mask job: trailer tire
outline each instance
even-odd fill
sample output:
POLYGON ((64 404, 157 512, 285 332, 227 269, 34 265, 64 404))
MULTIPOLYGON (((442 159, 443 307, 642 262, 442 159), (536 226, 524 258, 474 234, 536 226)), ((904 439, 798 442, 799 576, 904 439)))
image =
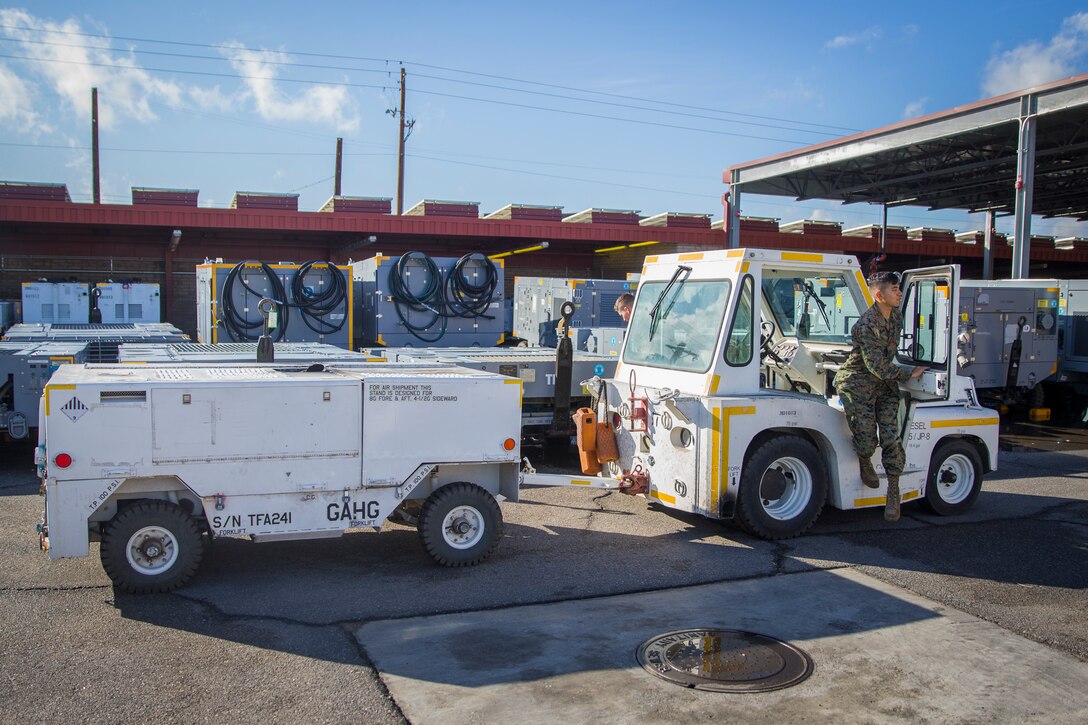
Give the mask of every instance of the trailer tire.
POLYGON ((204 540, 200 529, 192 517, 175 504, 166 501, 146 500, 127 506, 120 511, 103 531, 101 543, 101 558, 104 569, 117 588, 126 592, 140 594, 172 591, 187 583, 196 570, 203 556, 204 540))
POLYGON ((472 483, 460 482, 441 487, 424 502, 419 519, 418 529, 424 548, 437 563, 450 567, 472 566, 487 559, 497 546, 502 535, 503 521, 499 505, 488 491, 472 483))
POLYGON ((754 535, 766 539, 775 540, 796 537, 811 527, 820 515, 826 499, 828 475, 826 465, 816 446, 800 436, 784 435, 767 440, 754 450, 745 462, 736 503, 735 518, 742 528, 754 535))
POLYGON ((968 442, 961 440, 947 440, 939 444, 932 457, 926 483, 925 503, 934 513, 946 516, 962 514, 971 507, 981 490, 983 476, 981 459, 978 450, 968 442))

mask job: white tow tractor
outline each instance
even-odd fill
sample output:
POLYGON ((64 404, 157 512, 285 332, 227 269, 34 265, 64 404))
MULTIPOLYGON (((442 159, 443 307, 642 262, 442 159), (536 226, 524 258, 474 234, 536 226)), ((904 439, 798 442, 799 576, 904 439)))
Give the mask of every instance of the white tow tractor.
MULTIPOLYGON (((826 503, 842 510, 884 506, 886 481, 878 449, 873 462, 883 480, 879 491, 863 487, 846 419, 831 380, 851 349, 851 327, 873 301, 857 261, 853 256, 756 249, 648 256, 615 379, 589 381, 599 388, 601 401, 595 434, 579 439, 583 461, 603 422, 614 433, 618 458, 604 463, 600 476, 566 477, 566 485, 614 488, 644 494, 662 505, 716 519, 734 519, 753 535, 776 540, 799 535, 814 523, 826 503)), ((923 377, 903 384, 901 418, 907 465, 899 483, 903 502, 922 499, 938 514, 957 514, 970 507, 979 493, 983 475, 997 466, 999 415, 979 404, 971 380, 957 371, 958 266, 909 271, 903 279, 904 328, 897 360, 905 366, 927 365, 923 377)), ((565 477, 527 472, 523 485, 560 485, 565 477)))
POLYGON ((100 537, 103 568, 118 587, 131 592, 169 591, 187 582, 200 562, 207 538, 247 536, 257 541, 336 537, 353 527, 378 527, 392 515, 417 524, 424 548, 437 562, 450 566, 472 565, 488 557, 501 538, 502 516, 495 497, 518 500, 521 381, 455 366, 373 364, 353 367, 250 365, 65 365, 53 376, 42 395, 37 462, 47 498, 38 537, 51 558, 88 556, 90 536, 100 537))

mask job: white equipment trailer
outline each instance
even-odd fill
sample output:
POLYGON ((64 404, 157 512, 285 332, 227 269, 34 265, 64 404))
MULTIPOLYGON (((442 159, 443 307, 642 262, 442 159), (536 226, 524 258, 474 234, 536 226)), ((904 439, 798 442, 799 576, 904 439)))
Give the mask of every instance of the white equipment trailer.
MULTIPOLYGON (((799 535, 813 524, 826 503, 842 510, 884 506, 886 481, 878 449, 873 462, 882 479, 880 490, 863 488, 846 418, 831 380, 851 349, 851 328, 873 301, 856 259, 851 256, 758 249, 754 248, 647 257, 620 361, 613 379, 594 381, 604 398, 600 422, 612 425, 619 459, 605 463, 601 476, 566 477, 566 485, 612 488, 643 493, 664 506, 717 519, 734 519, 752 534, 774 540, 799 535)), ((899 483, 903 502, 922 499, 939 514, 956 514, 968 508, 979 494, 983 475, 997 466, 999 415, 980 405, 971 379, 958 371, 957 356, 959 268, 949 266, 911 271, 904 277, 904 327, 898 360, 903 366, 928 365, 923 377, 902 384, 901 427, 907 462, 899 483)), ((523 485, 560 485, 565 477, 529 472, 523 476, 523 485)))
POLYGON ((437 562, 450 566, 473 565, 490 555, 501 537, 502 517, 495 497, 518 500, 521 383, 517 379, 453 366, 372 364, 365 367, 278 367, 274 365, 64 365, 55 373, 42 394, 37 462, 45 491, 45 509, 39 528, 40 543, 52 558, 88 556, 90 536, 100 537, 102 566, 118 588, 132 592, 168 591, 184 584, 197 569, 207 537, 248 536, 257 541, 335 537, 354 527, 378 527, 392 515, 417 524, 424 547, 437 562))

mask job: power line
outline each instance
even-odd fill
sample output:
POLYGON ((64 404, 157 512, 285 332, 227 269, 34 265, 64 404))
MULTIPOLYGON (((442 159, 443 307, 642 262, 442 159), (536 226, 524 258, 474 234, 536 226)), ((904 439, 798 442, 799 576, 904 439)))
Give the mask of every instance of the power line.
MULTIPOLYGON (((574 96, 512 87, 426 74, 413 73, 414 77, 546 97, 582 103, 592 103, 602 105, 705 120, 837 137, 841 132, 799 128, 768 123, 730 119, 666 109, 653 108, 626 103, 580 98, 574 96)), ((259 63, 283 67, 389 74, 390 70, 301 63, 260 58, 259 63)), ((214 56, 132 49, 122 52, 165 57, 233 62, 240 59, 234 57, 214 56)), ((72 48, 90 48, 102 51, 118 50, 107 46, 93 46, 38 40, 7 38, 0 38, 3 41, 72 48)), ((251 49, 231 47, 232 52, 257 53, 251 49)), ((45 62, 51 59, 41 58, 45 62)))
MULTIPOLYGON (((560 109, 445 93, 414 88, 412 93, 417 93, 540 111, 663 128, 691 131, 725 136, 778 142, 802 146, 810 144, 807 140, 784 139, 679 125, 560 109)), ((162 73, 175 73, 225 78, 237 78, 249 80, 262 80, 341 87, 380 89, 385 90, 388 86, 331 81, 318 81, 286 78, 274 76, 259 76, 173 69, 150 68, 146 67, 136 68, 129 66, 88 61, 76 61, 56 59, 44 59, 6 54, 0 54, 0 58, 5 58, 76 65, 113 68, 130 71, 146 71, 162 73)))
MULTIPOLYGON (((746 118, 810 126, 843 132, 858 132, 862 130, 849 127, 815 123, 801 120, 754 114, 658 100, 530 80, 501 75, 478 72, 431 64, 407 62, 409 65, 479 77, 487 78, 625 100, 666 105, 672 108, 684 108, 746 118)), ((0 24, 0 28, 113 40, 120 40, 178 46, 238 51, 237 47, 223 44, 206 44, 124 36, 113 36, 75 31, 68 31, 33 28, 0 24)), ((282 51, 297 56, 401 65, 406 65, 405 61, 400 60, 298 51, 282 51)), ((455 82, 468 82, 449 79, 455 82)))

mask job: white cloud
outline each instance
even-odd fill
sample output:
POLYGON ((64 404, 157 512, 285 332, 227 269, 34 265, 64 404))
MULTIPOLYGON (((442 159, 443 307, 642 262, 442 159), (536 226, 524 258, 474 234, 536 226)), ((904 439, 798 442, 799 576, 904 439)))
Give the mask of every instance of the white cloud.
POLYGON ((926 103, 930 100, 929 97, 923 97, 907 104, 903 112, 902 117, 905 119, 915 118, 924 114, 926 103))
POLYGON ((289 58, 288 54, 266 50, 251 50, 234 41, 224 52, 233 67, 243 78, 247 91, 245 95, 252 99, 260 116, 267 120, 314 121, 331 125, 338 131, 352 132, 358 129, 360 121, 346 87, 315 84, 293 96, 283 91, 276 82, 278 67, 276 63, 286 62, 289 58))
POLYGON ((18 55, 26 57, 15 65, 0 66, 0 91, 5 102, 0 105, 0 120, 12 120, 24 128, 41 118, 26 101, 34 96, 35 83, 57 94, 67 111, 82 116, 89 114, 92 88, 99 88, 99 115, 101 127, 108 128, 120 119, 131 119, 144 123, 156 121, 156 107, 179 108, 190 104, 212 112, 236 109, 246 101, 252 101, 257 112, 263 119, 313 122, 332 126, 340 132, 357 131, 360 121, 346 87, 313 83, 294 95, 283 91, 276 79, 278 68, 268 61, 283 62, 289 57, 282 53, 250 50, 235 42, 223 53, 242 78, 243 89, 237 92, 223 91, 219 85, 206 87, 165 80, 141 68, 132 49, 115 48, 110 37, 86 37, 77 19, 60 22, 39 18, 22 9, 0 9, 0 36, 19 42, 18 55))
POLYGON ((19 132, 36 136, 43 133, 50 133, 51 129, 34 110, 34 90, 7 66, 0 64, 0 98, 5 99, 0 105, 0 121, 19 132))
POLYGON ((881 38, 883 34, 883 29, 879 26, 873 26, 860 32, 850 35, 839 35, 825 43, 824 48, 830 50, 834 50, 860 44, 864 44, 871 50, 871 43, 881 38))
POLYGON ((6 26, 1 30, 7 37, 21 42, 20 54, 29 58, 25 63, 59 95, 71 111, 84 114, 89 112, 91 100, 90 89, 97 87, 99 91, 99 116, 102 127, 108 127, 119 117, 128 117, 144 122, 155 120, 156 116, 151 107, 153 99, 175 105, 180 97, 180 88, 177 84, 155 78, 138 67, 131 53, 121 55, 105 39, 84 37, 72 34, 81 31, 79 23, 72 19, 58 23, 34 17, 24 10, 2 9, 0 13, 0 25, 6 26))
POLYGON ((988 62, 982 86, 983 96, 989 97, 1027 88, 1074 74, 1077 64, 1083 61, 1088 51, 1088 13, 1081 12, 1064 19, 1060 31, 1046 43, 1031 41, 994 56, 988 62))

